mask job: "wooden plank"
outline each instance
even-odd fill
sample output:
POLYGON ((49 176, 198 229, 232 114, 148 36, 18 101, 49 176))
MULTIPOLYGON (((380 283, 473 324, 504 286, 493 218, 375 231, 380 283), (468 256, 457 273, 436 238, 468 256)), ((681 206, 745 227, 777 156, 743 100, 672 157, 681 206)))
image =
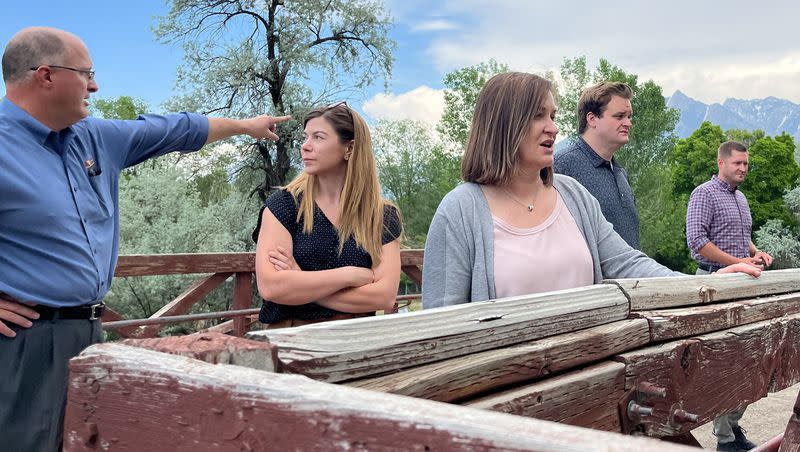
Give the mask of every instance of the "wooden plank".
POLYGON ((800 293, 791 293, 760 298, 685 308, 632 312, 631 316, 645 318, 649 322, 653 341, 663 341, 731 328, 737 326, 800 312, 800 293))
POLYGON ((486 450, 541 451, 608 450, 633 452, 646 451, 686 451, 690 449, 650 439, 582 429, 555 423, 317 382, 301 376, 270 373, 236 366, 214 365, 187 358, 109 343, 92 346, 70 362, 70 379, 65 426, 65 451, 112 450, 214 450, 218 451, 267 450, 357 450, 482 451, 486 450))
POLYGON ((764 271, 758 279, 744 274, 718 274, 698 276, 691 276, 606 280, 605 283, 614 284, 620 287, 631 300, 631 310, 648 310, 660 308, 704 304, 738 299, 800 291, 800 269, 789 269, 785 270, 764 271))
POLYGON ((203 253, 201 254, 171 254, 149 255, 124 255, 119 257, 115 273, 116 277, 207 273, 218 273, 253 272, 255 267, 255 253, 203 253))
POLYGON ((620 321, 583 330, 549 337, 500 349, 483 352, 400 371, 388 375, 350 382, 350 386, 446 402, 458 401, 493 389, 544 377, 556 372, 603 359, 644 345, 649 342, 649 330, 647 322, 643 319, 620 321))
POLYGON ((800 339, 800 315, 796 315, 745 325, 739 327, 624 353, 614 359, 626 364, 626 391, 633 391, 639 383, 645 382, 667 389, 667 398, 650 400, 654 415, 642 418, 637 427, 650 436, 674 436, 679 435, 732 410, 760 399, 770 391, 777 391, 800 382, 800 361, 797 350, 800 339), (672 414, 679 409, 698 415, 698 422, 676 421, 672 414))
MULTIPOLYGON (((232 307, 233 310, 253 308, 253 274, 245 272, 235 273, 234 291, 232 307)), ((245 317, 238 317, 233 320, 234 324, 234 334, 240 337, 244 336, 251 322, 245 317)))
POLYGON ((800 394, 799 394, 795 405, 793 409, 793 413, 788 423, 781 442, 780 445, 779 452, 800 452, 800 394))
POLYGON ((582 288, 459 305, 402 314, 319 323, 295 328, 249 332, 247 338, 269 341, 279 347, 279 358, 285 371, 304 374, 313 378, 330 382, 346 381, 389 372, 502 347, 621 320, 628 316, 628 301, 616 287, 608 285, 596 285, 582 288))
POLYGON ((416 266, 420 267, 423 265, 424 257, 424 249, 402 249, 401 252, 401 266, 416 266))
MULTIPOLYGON (((116 268, 115 275, 119 277, 132 276, 147 276, 158 275, 231 272, 255 272, 255 253, 199 253, 197 254, 170 254, 148 255, 125 255, 119 256, 116 268)), ((424 250, 418 249, 401 250, 401 265, 422 266, 424 250)))
MULTIPOLYGON (((214 273, 198 280, 194 283, 176 298, 165 305, 149 318, 159 318, 173 316, 186 313, 195 304, 220 285, 233 274, 231 273, 214 273)), ((163 326, 162 324, 143 327, 138 337, 152 337, 156 336, 163 326)))
POLYGON ((625 364, 613 362, 605 362, 546 380, 486 396, 465 404, 470 407, 502 412, 595 429, 620 432, 620 422, 618 404, 625 392, 625 364))
POLYGON ((186 335, 144 339, 128 339, 118 342, 125 345, 166 353, 189 357, 213 364, 229 364, 272 372, 277 371, 277 358, 276 347, 270 344, 227 335, 219 333, 207 332, 186 335))

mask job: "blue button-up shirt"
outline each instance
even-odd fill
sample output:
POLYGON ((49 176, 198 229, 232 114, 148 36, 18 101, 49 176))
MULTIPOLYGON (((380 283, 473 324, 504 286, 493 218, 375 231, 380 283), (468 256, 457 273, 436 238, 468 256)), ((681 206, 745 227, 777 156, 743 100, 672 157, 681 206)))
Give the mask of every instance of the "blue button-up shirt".
POLYGON ((111 284, 117 259, 119 235, 118 192, 121 170, 149 158, 175 151, 193 151, 201 148, 208 137, 208 120, 203 116, 185 113, 163 116, 146 115, 130 121, 89 118, 59 132, 54 132, 7 99, 0 102, 0 291, 18 300, 58 307, 84 305, 102 300, 111 284))
POLYGON ((629 184, 626 171, 617 163, 615 157, 608 161, 599 156, 582 137, 577 137, 571 145, 555 155, 554 169, 556 173, 567 175, 577 180, 598 200, 604 217, 612 224, 615 231, 633 248, 640 249, 640 242, 639 219, 632 189, 629 184))

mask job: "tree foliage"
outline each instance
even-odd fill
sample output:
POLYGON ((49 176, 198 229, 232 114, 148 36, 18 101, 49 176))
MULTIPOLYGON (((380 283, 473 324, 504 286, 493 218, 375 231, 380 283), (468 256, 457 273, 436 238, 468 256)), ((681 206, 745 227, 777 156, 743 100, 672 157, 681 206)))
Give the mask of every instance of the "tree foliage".
POLYGON ((155 33, 163 43, 183 44, 185 63, 177 72, 177 86, 184 92, 170 103, 170 107, 237 117, 268 113, 279 115, 292 114, 296 119, 280 127, 278 143, 259 142, 251 145, 252 153, 248 161, 264 175, 258 190, 263 199, 271 187, 285 184, 291 171, 293 150, 298 146, 299 120, 313 104, 371 84, 378 78, 387 79, 391 73, 395 43, 388 36, 390 18, 381 2, 370 0, 262 0, 169 0, 169 14, 159 18, 155 33))
POLYGON ((449 142, 452 148, 462 151, 466 144, 478 96, 485 83, 494 75, 509 71, 508 66, 491 59, 486 62, 456 70, 445 75, 444 82, 445 87, 444 96, 445 106, 441 120, 437 126, 437 130, 443 138, 449 142))
MULTIPOLYGON (((195 184, 175 162, 175 156, 165 156, 158 159, 156 165, 140 165, 136 173, 122 179, 120 186, 120 254, 157 254, 252 251, 253 245, 249 235, 257 220, 258 204, 244 194, 234 190, 218 202, 205 204, 195 184)), ((197 276, 156 276, 115 278, 107 301, 112 308, 123 314, 133 317, 147 317, 180 294, 197 276)), ((230 287, 226 287, 205 298, 196 310, 226 309, 230 299, 230 287)))
POLYGON ((148 111, 149 107, 143 100, 124 95, 116 98, 98 98, 93 100, 92 105, 92 112, 103 118, 110 119, 124 119, 122 120, 134 119, 148 111))
POLYGON ((403 216, 405 245, 414 248, 424 247, 427 231, 436 209, 443 196, 455 187, 459 180, 460 157, 445 151, 441 143, 434 139, 432 132, 424 123, 407 120, 400 121, 380 121, 374 130, 373 135, 382 187, 386 196, 398 205, 403 216))

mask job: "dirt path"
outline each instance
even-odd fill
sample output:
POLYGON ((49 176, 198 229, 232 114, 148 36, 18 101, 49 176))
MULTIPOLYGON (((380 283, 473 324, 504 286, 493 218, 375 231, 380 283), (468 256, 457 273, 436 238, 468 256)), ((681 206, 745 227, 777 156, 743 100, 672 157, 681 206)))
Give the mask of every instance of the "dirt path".
MULTIPOLYGON (((756 444, 761 444, 783 432, 785 429, 800 391, 800 385, 796 385, 780 392, 772 394, 749 406, 739 424, 747 431, 747 437, 756 444)), ((712 433, 712 422, 699 427, 692 432, 705 449, 716 449, 716 439, 712 433)))

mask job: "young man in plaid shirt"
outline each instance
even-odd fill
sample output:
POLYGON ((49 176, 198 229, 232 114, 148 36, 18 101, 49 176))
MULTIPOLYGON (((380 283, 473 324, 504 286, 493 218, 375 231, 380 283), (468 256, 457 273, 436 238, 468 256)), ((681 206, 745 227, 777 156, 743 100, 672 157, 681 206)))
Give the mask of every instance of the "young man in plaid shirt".
MULTIPOLYGON (((746 196, 737 188, 745 179, 748 169, 748 153, 745 146, 735 141, 728 141, 720 145, 718 152, 718 174, 699 186, 692 192, 688 205, 686 220, 687 243, 691 251, 692 256, 698 263, 697 275, 708 274, 728 265, 740 262, 748 263, 763 268, 771 265, 773 258, 768 254, 757 249, 751 239, 752 219, 746 196)), ((718 441, 717 450, 734 451, 743 451, 752 449, 755 445, 746 438, 738 422, 747 407, 745 406, 714 420, 714 433, 718 441)))

